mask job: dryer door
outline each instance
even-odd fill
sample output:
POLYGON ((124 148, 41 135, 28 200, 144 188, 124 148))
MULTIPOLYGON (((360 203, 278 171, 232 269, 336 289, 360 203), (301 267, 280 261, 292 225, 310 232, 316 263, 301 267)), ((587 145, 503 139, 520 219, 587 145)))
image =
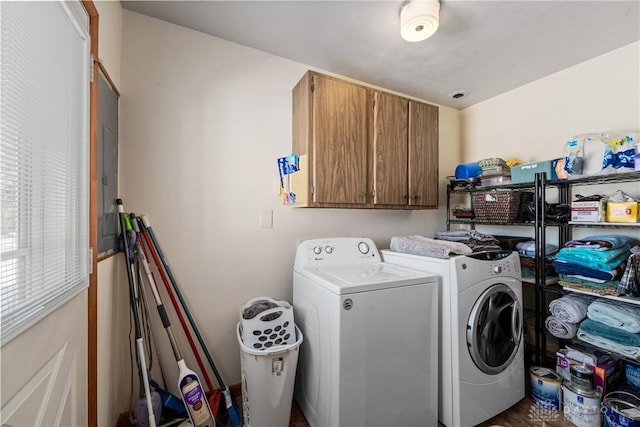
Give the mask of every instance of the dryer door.
POLYGON ((522 328, 521 309, 515 294, 506 284, 495 284, 486 289, 476 301, 470 313, 467 324, 467 345, 471 358, 479 369, 488 374, 498 374, 507 368, 516 355, 520 342, 522 328))

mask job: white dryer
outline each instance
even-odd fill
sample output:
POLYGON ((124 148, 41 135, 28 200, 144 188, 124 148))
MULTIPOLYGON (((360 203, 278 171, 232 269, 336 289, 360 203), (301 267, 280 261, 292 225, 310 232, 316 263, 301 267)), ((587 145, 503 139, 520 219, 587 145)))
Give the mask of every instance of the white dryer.
POLYGON ((437 426, 437 330, 438 276, 382 262, 374 241, 366 238, 331 238, 303 241, 297 248, 293 278, 293 303, 295 320, 305 338, 300 349, 294 397, 311 427, 437 426))
POLYGON ((518 253, 505 251, 485 252, 446 259, 440 259, 383 250, 382 255, 385 262, 422 270, 439 275, 441 282, 440 292, 439 377, 439 421, 449 427, 469 427, 481 423, 514 405, 525 397, 525 381, 521 271, 518 253))

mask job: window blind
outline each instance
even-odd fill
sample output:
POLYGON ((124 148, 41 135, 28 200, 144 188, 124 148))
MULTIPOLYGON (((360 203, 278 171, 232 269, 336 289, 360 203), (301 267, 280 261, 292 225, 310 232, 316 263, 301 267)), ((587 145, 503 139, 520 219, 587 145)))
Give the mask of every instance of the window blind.
POLYGON ((3 345, 85 288, 88 283, 89 213, 89 100, 90 46, 87 15, 79 2, 0 2, 0 31, 2 35, 0 49, 0 212, 0 338, 3 345))

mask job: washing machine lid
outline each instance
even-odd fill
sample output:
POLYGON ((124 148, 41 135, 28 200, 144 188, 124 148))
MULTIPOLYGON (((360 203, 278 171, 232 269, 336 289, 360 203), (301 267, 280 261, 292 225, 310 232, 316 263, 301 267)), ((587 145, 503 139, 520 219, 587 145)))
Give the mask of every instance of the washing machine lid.
POLYGON ((436 275, 413 270, 383 262, 366 264, 329 266, 299 269, 299 273, 305 275, 337 295, 341 295, 407 286, 429 283, 437 284, 438 280, 436 275))

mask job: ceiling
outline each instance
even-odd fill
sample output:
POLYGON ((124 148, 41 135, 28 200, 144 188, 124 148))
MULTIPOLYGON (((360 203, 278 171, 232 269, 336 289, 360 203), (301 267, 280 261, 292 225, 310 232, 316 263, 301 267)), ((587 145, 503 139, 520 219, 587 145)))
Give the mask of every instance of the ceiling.
POLYGON ((122 1, 123 8, 166 21, 366 83, 457 109, 464 108, 628 44, 640 39, 640 0, 612 1, 571 0, 531 1, 441 0, 440 27, 434 36, 422 42, 406 42, 400 36, 400 11, 403 1, 305 1, 149 1, 122 1), (453 100, 451 93, 466 91, 467 96, 453 100))

